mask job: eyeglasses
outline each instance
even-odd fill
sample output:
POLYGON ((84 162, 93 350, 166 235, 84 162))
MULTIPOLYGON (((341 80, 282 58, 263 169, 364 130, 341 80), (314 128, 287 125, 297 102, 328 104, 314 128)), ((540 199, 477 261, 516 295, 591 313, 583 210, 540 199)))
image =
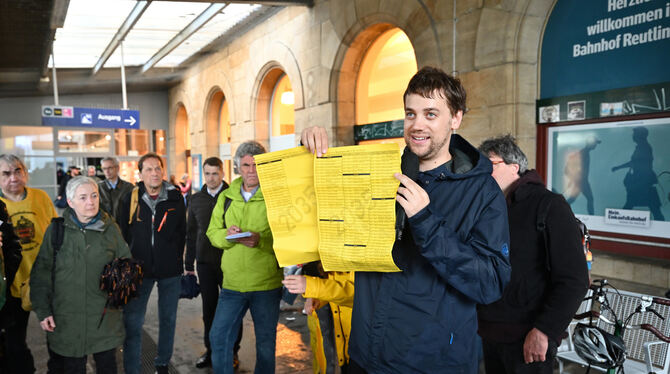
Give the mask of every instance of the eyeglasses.
POLYGON ((497 160, 495 161, 491 160, 492 165, 494 165, 494 166, 498 164, 504 163, 506 161, 502 160, 497 160))

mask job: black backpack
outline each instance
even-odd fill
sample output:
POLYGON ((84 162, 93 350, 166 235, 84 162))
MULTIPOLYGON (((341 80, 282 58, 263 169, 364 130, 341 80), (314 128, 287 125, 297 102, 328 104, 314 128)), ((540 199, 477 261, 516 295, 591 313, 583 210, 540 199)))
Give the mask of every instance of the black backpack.
MULTIPOLYGON (((545 195, 540 202, 538 210, 536 226, 538 231, 542 232, 544 242, 546 266, 547 270, 551 270, 550 258, 549 255, 548 240, 546 228, 546 221, 552 201, 552 195, 545 195)), ((592 264, 592 254, 590 250, 591 238, 587 226, 580 220, 573 216, 575 223, 579 229, 581 234, 581 240, 587 264, 589 279, 589 283, 591 278, 590 276, 592 264)))

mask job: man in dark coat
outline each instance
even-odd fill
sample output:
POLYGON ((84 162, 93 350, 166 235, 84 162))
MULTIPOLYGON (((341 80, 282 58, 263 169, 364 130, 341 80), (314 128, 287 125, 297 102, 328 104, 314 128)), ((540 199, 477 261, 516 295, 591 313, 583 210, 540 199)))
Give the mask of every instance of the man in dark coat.
MULTIPOLYGON (((404 96, 405 109, 404 130, 407 155, 414 154, 418 157, 417 176, 413 179, 403 174, 395 174, 401 184, 396 198, 408 219, 401 236, 395 241, 392 252, 394 261, 401 271, 389 273, 373 272, 356 272, 354 301, 350 342, 350 373, 477 373, 478 367, 476 329, 476 304, 492 302, 500 298, 510 273, 508 254, 509 237, 506 209, 503 195, 490 175, 492 167, 490 161, 463 138, 453 133, 460 126, 466 107, 466 93, 459 80, 436 68, 423 67, 410 81, 404 96)), ((327 132, 321 128, 310 128, 303 131, 301 142, 320 157, 327 151, 327 132)))
POLYGON ((528 160, 510 135, 487 140, 480 146, 480 150, 489 157, 493 165, 493 176, 505 194, 508 207, 511 246, 510 253, 512 276, 501 299, 492 304, 480 306, 478 311, 479 333, 483 340, 484 357, 487 374, 498 373, 551 373, 556 350, 562 335, 576 312, 588 288, 588 278, 586 262, 581 241, 581 234, 569 205, 561 195, 548 191, 535 170, 527 170, 528 160), (544 231, 538 228, 543 225, 544 231))
MULTIPOLYGON (((203 162, 203 172, 205 183, 202 190, 192 195, 188 206, 187 241, 185 264, 186 273, 194 274, 194 260, 197 260, 197 272, 199 280, 202 299, 202 307, 204 327, 204 343, 207 350, 196 362, 195 366, 199 368, 211 367, 211 350, 209 338, 209 333, 215 313, 223 276, 221 268, 221 261, 222 251, 212 246, 206 234, 212 213, 220 193, 229 187, 224 180, 223 162, 217 157, 210 157, 203 162)), ((240 333, 234 349, 234 364, 240 365, 237 356, 240 346, 242 327, 240 325, 240 333)))
POLYGON ((185 207, 181 193, 163 179, 163 161, 156 153, 147 153, 139 159, 138 166, 142 180, 122 201, 117 219, 123 235, 131 250, 132 256, 143 263, 143 281, 139 289, 139 295, 124 307, 124 320, 126 331, 126 338, 124 344, 124 368, 126 374, 140 374, 141 333, 147 304, 155 282, 158 286, 159 336, 157 352, 154 362, 157 374, 168 373, 168 365, 172 355, 178 302, 181 290, 181 276, 183 272, 183 256, 186 233, 186 222, 185 207))
POLYGON ((119 162, 117 158, 113 157, 107 157, 101 160, 101 167, 105 175, 105 180, 100 181, 98 182, 100 197, 100 208, 112 216, 116 220, 118 213, 118 208, 125 195, 129 193, 133 188, 133 184, 121 179, 119 176, 119 162))

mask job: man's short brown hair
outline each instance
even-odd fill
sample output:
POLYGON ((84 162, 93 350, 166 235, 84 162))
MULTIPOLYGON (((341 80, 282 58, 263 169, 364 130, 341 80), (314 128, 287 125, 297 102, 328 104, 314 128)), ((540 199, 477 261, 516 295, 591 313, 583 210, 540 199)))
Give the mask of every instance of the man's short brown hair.
POLYGON ((403 100, 406 100, 407 96, 411 94, 417 94, 425 98, 430 98, 434 99, 435 92, 437 92, 441 98, 445 99, 452 115, 454 115, 459 111, 466 112, 466 92, 459 79, 449 75, 442 70, 436 67, 426 66, 419 70, 411 79, 403 96, 403 100))
POLYGON ((203 167, 206 165, 216 167, 222 170, 223 170, 223 163, 221 159, 217 157, 208 157, 203 163, 203 167))
POLYGON ((151 152, 141 156, 141 157, 138 162, 138 168, 141 173, 142 170, 144 161, 150 158, 153 158, 158 159, 160 164, 161 168, 164 168, 164 166, 162 158, 157 154, 153 152, 151 152))

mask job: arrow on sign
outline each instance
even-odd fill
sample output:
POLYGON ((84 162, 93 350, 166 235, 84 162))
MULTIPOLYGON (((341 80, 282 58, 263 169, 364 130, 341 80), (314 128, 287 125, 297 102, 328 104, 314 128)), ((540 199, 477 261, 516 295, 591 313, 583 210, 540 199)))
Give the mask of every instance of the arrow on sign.
POLYGON ((136 119, 132 116, 131 115, 129 119, 126 119, 123 121, 129 123, 130 126, 132 126, 136 123, 136 119))

